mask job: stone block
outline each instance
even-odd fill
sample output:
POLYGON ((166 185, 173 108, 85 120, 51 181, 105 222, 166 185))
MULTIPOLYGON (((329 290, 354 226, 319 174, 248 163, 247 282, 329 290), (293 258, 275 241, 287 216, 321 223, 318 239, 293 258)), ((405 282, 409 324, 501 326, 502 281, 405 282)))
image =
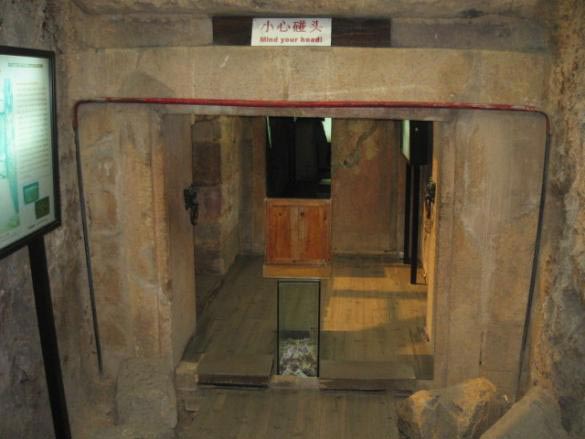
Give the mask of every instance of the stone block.
POLYGON ((205 223, 201 224, 198 224, 195 229, 195 242, 196 248, 202 248, 215 250, 219 250, 221 241, 221 235, 220 224, 216 223, 205 223))
POLYGON ((165 427, 155 429, 138 424, 139 425, 125 425, 109 427, 94 431, 90 437, 90 439, 175 439, 176 435, 174 429, 164 428, 165 427))
POLYGON ((235 227, 230 233, 226 235, 222 243, 222 256, 224 264, 224 270, 227 272, 235 260, 236 256, 240 253, 240 249, 239 228, 235 227))
POLYGON ((145 357, 152 357, 158 355, 160 351, 160 336, 162 327, 163 319, 164 306, 161 306, 162 301, 159 295, 160 290, 160 286, 156 284, 148 285, 139 275, 127 274, 126 291, 128 299, 131 304, 129 313, 131 316, 130 320, 131 324, 131 331, 134 336, 133 343, 133 352, 136 356, 145 357), (152 323, 157 321, 159 324, 152 323))
POLYGON ((222 194, 224 198, 224 202, 226 209, 232 206, 240 204, 240 195, 242 188, 242 179, 240 173, 236 173, 238 174, 233 174, 227 178, 223 179, 222 190, 222 194))
POLYGON ((175 371, 175 382, 177 390, 192 390, 196 389, 197 385, 197 369, 198 363, 191 362, 187 361, 181 361, 177 367, 175 371))
POLYGON ((560 404, 562 408, 563 425, 568 430, 570 437, 576 439, 581 438, 585 438, 585 399, 581 399, 572 397, 562 397, 560 400, 560 404))
POLYGON ((127 322, 122 320, 115 320, 111 318, 109 319, 100 319, 100 339, 103 345, 108 347, 108 351, 126 353, 130 348, 131 343, 127 328, 127 322))
POLYGON ((196 246, 196 274, 224 274, 224 267, 223 260, 220 255, 220 249, 215 249, 207 248, 199 246, 196 246))
POLYGON ((221 188, 218 186, 212 186, 208 187, 200 187, 197 189, 198 195, 199 209, 198 228, 200 224, 218 220, 222 212, 222 197, 221 188))
POLYGON ((521 350, 523 323, 507 322, 489 322, 482 338, 482 362, 481 367, 487 369, 497 371, 516 371, 518 367, 518 354, 521 350))
POLYGON ((79 22, 78 27, 84 31, 76 33, 84 46, 99 48, 136 47, 193 46, 210 44, 212 40, 211 21, 208 17, 195 17, 185 14, 169 14, 161 15, 155 14, 124 16, 109 16, 99 17, 81 13, 76 18, 79 22), (144 33, 145 28, 150 30, 144 33))
POLYGON ((105 261, 100 261, 100 263, 94 265, 94 279, 96 286, 96 290, 99 290, 97 300, 104 305, 110 305, 115 307, 119 307, 125 303, 125 299, 122 286, 122 281, 120 269, 116 267, 117 260, 113 259, 109 264, 105 261))
MULTIPOLYGON (((504 14, 532 17, 537 16, 536 0, 527 0, 511 3, 505 0, 495 0, 480 3, 470 0, 444 0, 439 3, 426 1, 416 3, 409 0, 379 0, 365 1, 358 4, 345 2, 333 2, 325 0, 309 1, 304 0, 291 4, 287 1, 261 3, 250 1, 231 2, 227 3, 208 0, 185 0, 178 3, 185 14, 201 15, 205 14, 214 15, 285 16, 297 14, 301 11, 307 16, 339 16, 343 17, 354 16, 375 17, 412 16, 429 18, 451 16, 460 16, 470 19, 477 15, 504 14)), ((143 14, 156 12, 162 14, 177 13, 177 3, 158 0, 110 0, 106 1, 76 0, 77 4, 90 14, 143 14)))
POLYGON ((194 140, 193 145, 193 182, 199 186, 210 186, 219 184, 222 178, 221 167, 221 146, 216 142, 206 142, 198 140, 194 140))
POLYGON ((429 391, 420 391, 397 404, 398 428, 402 436, 409 439, 477 439, 504 414, 509 405, 508 400, 505 396, 497 392, 496 387, 489 381, 483 378, 476 378, 448 388, 429 391))
POLYGON ((539 387, 533 387, 522 399, 512 406, 510 410, 496 423, 487 431, 481 437, 481 439, 564 439, 568 438, 567 432, 563 428, 561 424, 560 409, 556 398, 549 392, 539 387))
POLYGON ((513 369, 507 370, 491 370, 481 366, 481 375, 495 384, 498 390, 503 394, 513 396, 517 394, 518 378, 518 365, 515 365, 513 369))
POLYGON ((214 142, 220 139, 222 135, 221 126, 220 122, 219 117, 207 117, 198 117, 194 123, 192 127, 192 138, 194 142, 214 142))
POLYGON ((241 170, 241 164, 240 160, 244 133, 242 128, 242 124, 238 118, 228 117, 220 117, 222 133, 221 149, 222 161, 221 166, 223 178, 229 178, 235 174, 239 174, 241 170))
MULTIPOLYGON (((105 190, 100 190, 93 193, 89 194, 88 213, 89 220, 91 227, 96 228, 110 230, 116 230, 119 224, 118 209, 118 201, 116 196, 113 192, 105 190)), ((97 181, 98 186, 102 184, 97 181)))
POLYGON ((404 18, 392 20, 392 47, 433 48, 446 48, 525 51, 530 50, 543 50, 547 47, 546 35, 542 27, 529 21, 510 17, 478 17, 472 20, 462 18, 452 19, 429 20, 414 18, 404 18))
POLYGON ((88 148, 90 150, 83 154, 82 159, 84 165, 83 170, 84 181, 97 183, 98 187, 102 188, 106 188, 111 190, 115 188, 119 174, 119 164, 115 156, 113 143, 110 139, 114 136, 106 136, 107 142, 98 143, 94 149, 88 148))
POLYGON ((174 385, 167 361, 163 359, 142 359, 135 358, 126 361, 121 365, 117 381, 116 398, 116 407, 119 424, 140 425, 146 425, 166 429, 173 429, 177 423, 177 411, 174 385))

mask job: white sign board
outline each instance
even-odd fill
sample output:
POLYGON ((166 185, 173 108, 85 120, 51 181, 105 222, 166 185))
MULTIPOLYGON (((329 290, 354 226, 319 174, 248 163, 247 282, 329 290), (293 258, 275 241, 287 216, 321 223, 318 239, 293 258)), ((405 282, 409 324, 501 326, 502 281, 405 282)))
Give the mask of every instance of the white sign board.
POLYGON ((8 247, 57 222, 54 150, 55 143, 53 126, 54 122, 52 81, 53 73, 49 57, 41 54, 37 56, 3 53, 6 49, 0 48, 0 257, 6 252, 8 247))
POLYGON ((253 18, 251 44, 253 46, 331 46, 332 22, 331 18, 253 18))

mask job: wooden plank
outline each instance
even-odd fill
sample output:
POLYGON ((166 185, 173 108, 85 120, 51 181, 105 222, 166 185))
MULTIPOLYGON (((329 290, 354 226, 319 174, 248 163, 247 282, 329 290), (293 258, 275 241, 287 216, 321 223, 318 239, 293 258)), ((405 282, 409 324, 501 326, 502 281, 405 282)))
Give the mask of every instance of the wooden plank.
POLYGON ((312 389, 284 390, 270 388, 265 390, 246 389, 200 388, 196 397, 191 400, 192 416, 187 422, 180 422, 177 431, 179 438, 220 438, 249 439, 300 438, 331 439, 353 439, 357 438, 378 439, 399 439, 399 434, 397 429, 393 395, 389 392, 370 393, 358 392, 320 392, 312 389))
POLYGON ((348 361, 322 360, 320 367, 320 378, 325 379, 349 379, 372 380, 402 380, 415 379, 416 377, 412 366, 403 362, 393 361, 348 361))
POLYGON ((263 269, 263 275, 265 278, 286 279, 304 279, 308 278, 317 279, 323 279, 331 277, 331 265, 322 265, 320 266, 316 265, 284 264, 264 264, 263 269))
POLYGON ((330 205, 331 201, 328 199, 318 199, 296 198, 269 198, 265 200, 272 206, 281 206, 290 207, 288 206, 306 207, 310 206, 319 207, 325 205, 330 205))
POLYGON ((299 242, 303 244, 300 250, 299 259, 303 261, 328 262, 331 258, 330 247, 330 203, 317 206, 308 206, 300 207, 299 214, 302 220, 299 229, 299 242))
POLYGON ((355 47, 391 47, 391 24, 389 19, 366 19, 344 18, 333 18, 332 46, 355 47))
POLYGON ((292 221, 293 217, 290 206, 275 205, 269 202, 266 205, 267 216, 266 218, 267 228, 266 251, 266 261, 272 263, 289 263, 294 260, 291 231, 293 226, 292 221))
MULTIPOLYGON (((351 47, 391 47, 391 23, 389 19, 334 18, 332 19, 332 46, 351 47)), ((221 45, 246 46, 251 44, 252 17, 238 17, 212 17, 213 35, 213 45, 221 45)))
POLYGON ((321 360, 320 367, 320 382, 321 388, 327 389, 346 390, 378 390, 395 389, 406 390, 412 388, 416 385, 416 378, 413 367, 409 363, 394 361, 347 361, 321 360))
POLYGON ((202 356, 198 366, 198 384, 257 386, 268 386, 272 374, 274 357, 271 355, 231 355, 216 353, 207 353, 202 356))
POLYGON ((213 39, 213 45, 223 45, 246 46, 250 45, 251 41, 252 17, 212 17, 213 39))

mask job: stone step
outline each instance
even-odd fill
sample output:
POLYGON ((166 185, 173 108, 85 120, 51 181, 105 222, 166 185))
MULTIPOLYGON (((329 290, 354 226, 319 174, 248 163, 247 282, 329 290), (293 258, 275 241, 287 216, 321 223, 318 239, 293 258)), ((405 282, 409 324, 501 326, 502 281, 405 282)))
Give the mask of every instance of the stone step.
POLYGON ((391 390, 409 392, 416 388, 416 378, 414 369, 412 365, 404 362, 392 361, 356 361, 322 360, 320 364, 320 374, 319 381, 321 389, 342 390, 391 390))

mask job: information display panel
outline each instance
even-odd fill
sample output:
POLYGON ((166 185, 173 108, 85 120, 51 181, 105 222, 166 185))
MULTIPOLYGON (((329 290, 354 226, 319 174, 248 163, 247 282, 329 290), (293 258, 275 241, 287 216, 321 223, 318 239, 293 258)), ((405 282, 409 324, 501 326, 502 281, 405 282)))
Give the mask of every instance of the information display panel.
POLYGON ((0 46, 0 258, 27 244, 31 238, 44 234, 57 227, 60 223, 55 88, 55 71, 54 54, 51 52, 0 46))

